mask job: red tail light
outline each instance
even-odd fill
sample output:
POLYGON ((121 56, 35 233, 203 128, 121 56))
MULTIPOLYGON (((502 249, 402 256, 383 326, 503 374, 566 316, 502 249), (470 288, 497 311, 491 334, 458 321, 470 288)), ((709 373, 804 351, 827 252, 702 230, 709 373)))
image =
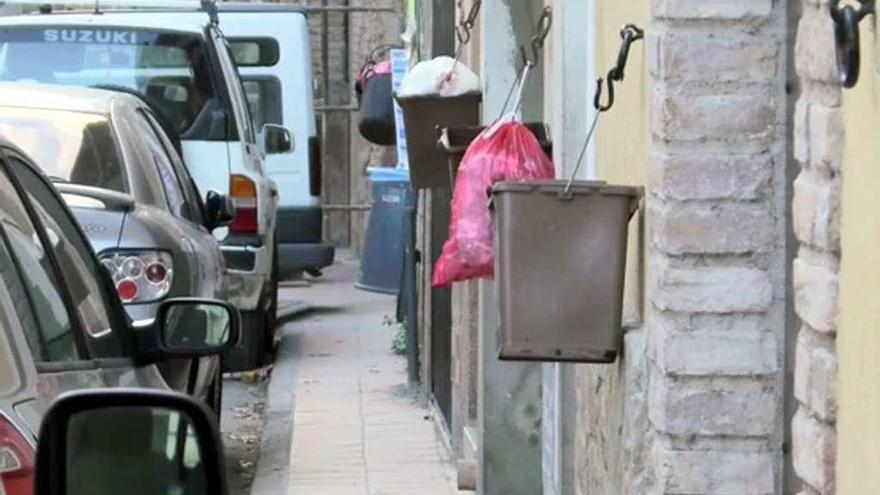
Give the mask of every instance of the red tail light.
POLYGON ((142 303, 158 301, 164 298, 169 294, 172 287, 174 273, 172 256, 169 252, 154 250, 124 250, 120 251, 106 251, 101 254, 101 262, 111 275, 118 294, 123 303, 142 303))
POLYGON ((34 453, 32 448, 21 434, 4 418, 0 415, 0 478, 5 495, 32 495, 34 479, 34 453))
POLYGON ((256 235, 259 231, 259 225, 257 205, 257 188, 253 181, 241 175, 233 175, 230 179, 230 197, 235 208, 235 213, 232 222, 229 227, 230 233, 235 234, 256 235))

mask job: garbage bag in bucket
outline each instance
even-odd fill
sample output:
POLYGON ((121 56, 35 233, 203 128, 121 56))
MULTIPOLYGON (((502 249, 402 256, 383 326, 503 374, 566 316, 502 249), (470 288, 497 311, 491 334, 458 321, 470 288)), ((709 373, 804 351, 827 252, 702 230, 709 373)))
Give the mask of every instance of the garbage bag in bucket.
POLYGON ((453 195, 449 238, 444 245, 433 275, 433 286, 446 287, 454 282, 477 278, 492 278, 494 269, 493 231, 489 208, 490 201, 489 192, 493 184, 503 181, 514 182, 554 178, 555 171, 552 163, 531 131, 521 123, 513 122, 489 128, 473 141, 465 154, 458 171, 453 195))

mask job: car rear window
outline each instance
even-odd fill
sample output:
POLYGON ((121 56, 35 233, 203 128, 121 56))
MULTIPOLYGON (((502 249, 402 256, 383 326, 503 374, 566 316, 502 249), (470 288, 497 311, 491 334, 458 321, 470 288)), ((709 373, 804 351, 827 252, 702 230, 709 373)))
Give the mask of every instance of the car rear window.
POLYGON ((183 133, 197 120, 214 93, 206 46, 203 37, 194 34, 122 28, 105 28, 94 26, 67 26, 29 27, 8 27, 0 29, 0 81, 26 81, 100 87, 123 87, 144 95, 183 133))
POLYGON ((249 76, 242 76, 242 82, 251 115, 255 128, 261 129, 266 123, 283 125, 282 110, 282 94, 280 82, 275 77, 249 76))
POLYGON ((274 39, 270 38, 238 38, 229 40, 231 51, 236 65, 245 67, 266 66, 272 66, 278 63, 280 56, 280 50, 278 42, 274 39))
POLYGON ((105 116, 90 113, 10 107, 0 107, 0 133, 25 151, 53 180, 108 189, 128 193, 123 168, 109 121, 105 116))

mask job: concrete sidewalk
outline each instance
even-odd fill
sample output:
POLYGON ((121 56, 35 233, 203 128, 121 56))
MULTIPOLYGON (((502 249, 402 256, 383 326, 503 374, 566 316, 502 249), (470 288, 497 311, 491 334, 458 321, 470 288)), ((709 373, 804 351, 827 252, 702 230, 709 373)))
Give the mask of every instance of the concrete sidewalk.
MULTIPOLYGON (((436 435, 433 419, 423 399, 406 388, 405 358, 392 354, 390 349, 395 330, 389 323, 395 312, 395 298, 357 290, 353 286, 358 267, 352 258, 343 254, 339 263, 325 272, 326 276, 307 287, 283 288, 282 299, 305 300, 311 304, 313 311, 286 325, 284 332, 284 345, 293 345, 282 352, 272 380, 290 384, 289 397, 282 397, 294 408, 291 456, 286 493, 292 495, 456 495, 453 470, 446 451, 436 435)), ((285 391, 270 387, 270 407, 279 400, 271 397, 285 391)))

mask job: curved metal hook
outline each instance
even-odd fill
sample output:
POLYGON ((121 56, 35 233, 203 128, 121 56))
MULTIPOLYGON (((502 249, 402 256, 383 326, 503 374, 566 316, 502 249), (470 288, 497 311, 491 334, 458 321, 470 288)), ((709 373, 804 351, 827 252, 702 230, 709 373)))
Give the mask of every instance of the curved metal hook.
POLYGON ((617 58, 616 65, 609 70, 605 79, 599 78, 597 81, 597 87, 594 99, 594 107, 600 112, 605 112, 611 109, 615 102, 614 82, 622 82, 624 78, 624 73, 632 43, 636 41, 644 38, 644 31, 633 24, 627 24, 621 29, 620 34, 622 42, 617 58), (607 84, 608 101, 604 106, 601 102, 603 90, 603 83, 607 84))
POLYGON ((838 75, 841 85, 845 88, 851 88, 855 86, 858 80, 860 72, 860 40, 859 23, 864 17, 875 12, 874 0, 859 0, 860 5, 858 10, 851 5, 840 7, 840 0, 831 0, 830 5, 830 14, 835 24, 835 47, 838 75))
POLYGON ((614 84, 616 67, 609 70, 606 79, 600 78, 597 79, 596 91, 594 98, 594 106, 597 111, 601 112, 605 112, 609 110, 613 107, 615 100, 615 93, 614 84), (601 102, 603 91, 603 83, 606 83, 608 87, 608 102, 604 106, 601 102))
POLYGON ((544 46, 546 39, 550 32, 553 22, 552 8, 548 6, 542 10, 542 13, 538 20, 536 33, 532 38, 531 42, 532 54, 532 58, 531 63, 533 66, 537 64, 540 58, 540 53, 544 46))
MULTIPOLYGON (((455 33, 460 45, 467 45, 472 39, 471 31, 475 25, 482 4, 482 0, 474 0, 467 16, 461 19, 459 23, 455 28, 455 33)), ((459 0, 458 4, 460 9, 463 3, 459 0)))
POLYGON ((455 29, 456 36, 460 45, 465 45, 469 43, 471 39, 471 34, 469 29, 461 25, 457 25, 455 29))

